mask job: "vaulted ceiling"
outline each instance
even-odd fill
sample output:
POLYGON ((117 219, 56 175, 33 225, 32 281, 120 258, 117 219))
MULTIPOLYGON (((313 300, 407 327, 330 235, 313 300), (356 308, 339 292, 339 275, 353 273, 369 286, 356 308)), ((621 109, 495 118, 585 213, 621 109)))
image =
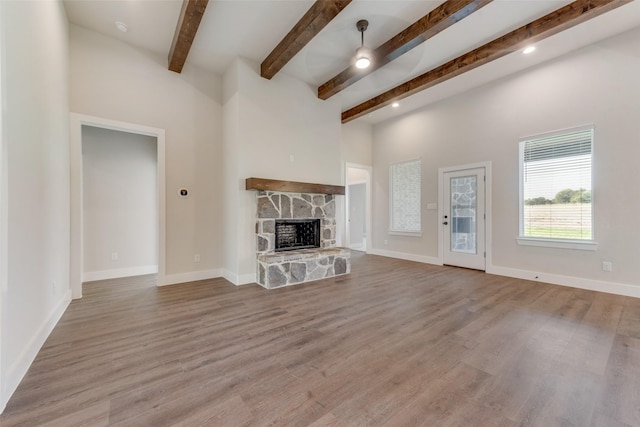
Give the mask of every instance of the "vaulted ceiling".
POLYGON ((640 2, 627 0, 450 0, 211 0, 192 0, 184 4, 182 0, 63 0, 70 22, 168 57, 167 67, 179 73, 185 61, 221 75, 236 57, 244 57, 262 65, 263 75, 268 78, 284 73, 306 82, 323 98, 339 103, 343 110, 343 122, 358 118, 373 124, 532 66, 624 31, 640 26, 640 2), (355 22, 366 18, 370 24, 364 35, 365 46, 377 50, 375 71, 368 73, 354 73, 351 61, 361 41, 355 22), (538 50, 530 55, 522 55, 521 47, 534 41, 538 50), (122 34, 114 25, 117 20, 126 23, 128 31, 122 34), (400 99, 400 108, 391 108, 390 103, 400 99))

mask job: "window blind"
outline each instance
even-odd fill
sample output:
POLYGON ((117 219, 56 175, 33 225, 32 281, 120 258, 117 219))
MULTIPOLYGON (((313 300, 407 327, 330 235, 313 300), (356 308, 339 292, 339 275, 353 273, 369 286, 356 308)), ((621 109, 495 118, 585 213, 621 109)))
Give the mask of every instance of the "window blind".
POLYGON ((592 205, 592 185, 591 180, 593 128, 587 128, 554 135, 530 138, 521 142, 521 152, 523 161, 521 178, 522 204, 521 236, 557 239, 582 240, 593 240, 592 205))
POLYGON ((391 165, 390 170, 391 202, 391 216, 390 227, 391 231, 408 232, 421 232, 421 226, 420 204, 421 182, 421 160, 416 160, 412 161, 400 163, 391 165))

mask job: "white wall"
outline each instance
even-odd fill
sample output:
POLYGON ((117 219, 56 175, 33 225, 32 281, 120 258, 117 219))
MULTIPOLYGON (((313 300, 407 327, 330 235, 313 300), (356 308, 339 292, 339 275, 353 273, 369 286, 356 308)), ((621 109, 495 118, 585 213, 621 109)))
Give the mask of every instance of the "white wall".
POLYGON ((362 250, 366 249, 364 242, 366 231, 366 183, 362 183, 358 184, 352 184, 348 185, 349 209, 349 241, 350 247, 358 250, 362 250))
MULTIPOLYGON (((345 164, 348 184, 366 182, 364 208, 364 222, 365 234, 371 233, 371 202, 372 196, 371 185, 373 158, 373 125, 360 121, 354 121, 341 125, 342 149, 342 154, 345 164)), ((351 235, 340 244, 352 246, 354 239, 362 241, 361 237, 351 235)), ((371 236, 367 236, 366 250, 369 249, 371 236)), ((352 223, 349 229, 349 234, 352 234, 352 223)))
POLYGON ((640 154, 640 102, 640 86, 637 81, 640 70, 640 28, 587 47, 548 63, 374 127, 374 248, 437 258, 438 220, 436 211, 426 210, 426 203, 438 201, 437 168, 491 160, 493 167, 492 272, 531 278, 539 271, 543 280, 640 296, 640 271, 637 267, 637 246, 640 239, 640 228, 636 223, 640 205, 635 187, 640 180, 640 169, 636 164, 640 154), (521 137, 586 124, 595 124, 594 161, 595 238, 599 245, 596 252, 519 246, 515 240, 518 233, 518 139, 521 137), (423 172, 422 238, 388 235, 388 164, 413 158, 422 158, 423 172), (615 269, 610 273, 602 272, 602 260, 612 261, 615 269))
MULTIPOLYGON (((4 113, 0 111, 0 414, 4 409, 7 401, 11 392, 4 389, 1 384, 5 383, 3 347, 4 337, 5 311, 4 307, 7 294, 6 290, 8 285, 7 280, 7 252, 8 242, 6 236, 8 228, 8 214, 7 210, 8 192, 8 177, 7 173, 8 165, 6 161, 6 145, 4 141, 4 125, 3 127, 4 113)), ((4 103, 4 99, 3 89, 6 84, 4 77, 4 64, 1 59, 4 55, 6 35, 2 30, 4 28, 3 23, 4 9, 0 4, 0 102, 4 103)))
MULTIPOLYGON (((260 78, 258 65, 239 58, 224 75, 224 113, 225 133, 224 137, 225 199, 229 207, 225 214, 225 251, 235 247, 235 253, 229 255, 225 264, 225 277, 236 283, 246 283, 255 281, 255 192, 244 190, 244 179, 251 177, 342 185, 344 181, 341 148, 340 109, 337 103, 319 100, 311 87, 282 73, 270 80, 260 78)), ((344 197, 338 196, 336 209, 344 209, 344 197)))
POLYGON ((83 281, 97 280, 157 272, 158 253, 157 226, 158 217, 157 206, 157 159, 156 138, 149 136, 87 126, 82 126, 83 184, 83 281), (117 253, 117 259, 112 259, 112 253, 117 253))
POLYGON ((372 146, 373 140, 373 125, 359 121, 352 121, 341 126, 342 138, 342 144, 343 158, 345 162, 371 166, 373 163, 373 150, 372 146))
POLYGON ((238 284, 251 283, 255 281, 250 272, 244 277, 240 277, 239 257, 240 253, 237 233, 240 227, 240 219, 237 214, 237 208, 247 195, 243 193, 243 184, 239 174, 239 169, 241 144, 240 140, 241 118, 239 109, 240 97, 238 93, 239 67, 239 61, 235 61, 228 69, 223 77, 223 194, 223 213, 224 233, 223 237, 224 253, 224 277, 233 283, 238 284))
POLYGON ((168 282, 183 281, 216 276, 223 264, 222 229, 222 132, 221 77, 186 64, 182 74, 167 71, 167 59, 160 55, 134 48, 116 40, 76 26, 70 25, 70 70, 71 80, 70 101, 71 111, 82 114, 162 129, 166 131, 166 272, 168 282), (190 190, 189 198, 181 198, 177 192, 183 186, 190 190), (202 260, 198 263, 194 262, 194 254, 200 254, 202 260))
POLYGON ((2 151, 3 163, 1 192, 2 206, 2 266, 0 357, 0 409, 2 409, 24 375, 48 335, 70 301, 69 274, 69 203, 68 34, 66 17, 62 4, 56 1, 23 2, 3 0, 0 4, 2 69, 2 151))

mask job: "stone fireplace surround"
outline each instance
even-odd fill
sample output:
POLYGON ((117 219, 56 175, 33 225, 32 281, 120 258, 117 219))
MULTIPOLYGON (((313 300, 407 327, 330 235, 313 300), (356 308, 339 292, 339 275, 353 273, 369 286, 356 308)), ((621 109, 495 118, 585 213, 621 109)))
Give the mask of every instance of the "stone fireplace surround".
POLYGON ((336 247, 335 194, 319 194, 258 190, 257 197, 256 245, 257 251, 257 280, 259 284, 269 289, 321 279, 350 273, 350 253, 348 249, 336 247), (320 248, 295 250, 284 252, 275 252, 275 219, 313 219, 320 218, 320 248))

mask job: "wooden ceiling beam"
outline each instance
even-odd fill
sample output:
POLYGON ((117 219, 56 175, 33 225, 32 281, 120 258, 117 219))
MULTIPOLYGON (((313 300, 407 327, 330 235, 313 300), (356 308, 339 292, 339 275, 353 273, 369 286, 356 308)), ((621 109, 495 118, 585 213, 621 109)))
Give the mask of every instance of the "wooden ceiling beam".
POLYGON ((340 12, 353 0, 317 0, 298 22, 280 42, 266 58, 261 65, 261 76, 267 79, 271 79, 308 43, 340 12))
POLYGON ((183 0, 182 10, 179 18, 168 58, 169 62, 168 69, 180 74, 185 63, 207 5, 210 0, 183 0))
POLYGON ((402 99, 490 62, 521 49, 528 45, 544 39, 628 3, 634 0, 577 0, 532 22, 446 63, 347 110, 342 113, 342 123, 346 123, 402 99))
POLYGON ((352 65, 348 67, 330 80, 318 87, 318 98, 325 100, 345 89, 359 80, 390 62, 478 10, 493 0, 448 0, 374 50, 371 66, 365 70, 359 70, 352 65))

